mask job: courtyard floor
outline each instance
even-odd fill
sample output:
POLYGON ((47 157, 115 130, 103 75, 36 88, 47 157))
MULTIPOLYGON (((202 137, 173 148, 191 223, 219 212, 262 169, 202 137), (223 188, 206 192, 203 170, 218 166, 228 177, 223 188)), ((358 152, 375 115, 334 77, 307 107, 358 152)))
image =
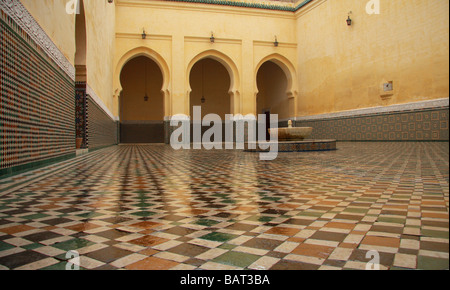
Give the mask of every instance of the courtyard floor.
POLYGON ((373 256, 366 256, 368 251, 378 251, 381 269, 449 269, 449 143, 338 143, 338 150, 330 152, 280 153, 276 161, 259 161, 259 154, 225 150, 206 150, 175 151, 167 145, 115 146, 100 150, 48 167, 0 181, 0 269, 66 269, 69 251, 78 251, 82 269, 270 269, 274 270, 325 269, 364 269, 373 256))

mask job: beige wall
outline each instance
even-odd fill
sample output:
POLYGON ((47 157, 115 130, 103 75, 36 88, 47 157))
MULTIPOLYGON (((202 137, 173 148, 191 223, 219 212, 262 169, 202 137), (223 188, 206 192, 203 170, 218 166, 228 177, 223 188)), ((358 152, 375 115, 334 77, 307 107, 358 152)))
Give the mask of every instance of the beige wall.
MULTIPOLYGON (((90 0, 83 0, 84 4, 86 19, 86 33, 87 53, 86 57, 87 75, 87 83, 95 93, 111 112, 114 111, 113 84, 112 79, 114 70, 113 66, 115 47, 115 4, 109 4, 108 1, 90 0)), ((66 9, 67 0, 20 0, 23 4, 69 61, 75 67, 76 40, 75 33, 75 27, 76 23, 74 14, 67 14, 66 9)))
POLYGON ((144 53, 159 61, 161 67, 166 67, 168 80, 166 96, 165 116, 184 114, 189 115, 191 107, 190 100, 191 91, 189 77, 189 72, 199 56, 210 56, 219 61, 225 66, 231 77, 231 101, 232 113, 256 113, 256 77, 257 67, 264 58, 275 54, 283 56, 293 64, 297 64, 295 13, 224 6, 161 1, 144 1, 120 0, 116 5, 116 32, 115 77, 114 88, 119 92, 121 88, 118 75, 127 58, 133 55, 130 51, 139 54, 144 53), (212 45, 209 39, 213 31, 217 41, 212 45), (140 36, 144 27, 148 37, 144 40, 140 36), (280 43, 279 47, 273 47, 276 34, 280 43))
MULTIPOLYGON (((289 117, 302 116, 435 99, 449 97, 449 57, 449 2, 445 0, 380 0, 382 12, 378 15, 368 15, 365 10, 366 0, 315 0, 295 13, 260 9, 163 1, 117 0, 111 5, 107 1, 85 0, 87 43, 87 82, 94 92, 115 116, 119 115, 118 95, 122 91, 120 72, 127 61, 137 55, 145 54, 157 63, 163 74, 163 90, 164 116, 190 112, 191 88, 189 71, 199 58, 209 56, 221 62, 231 77, 231 113, 257 113, 256 95, 258 91, 256 77, 260 64, 272 59, 279 64, 287 77, 288 113, 282 113, 289 117), (382 84, 391 80, 395 86, 392 95, 383 95, 382 84), (348 11, 352 11, 353 26, 348 27, 345 22, 348 11), (217 41, 213 44, 208 42, 213 31, 217 41), (278 47, 272 45, 276 34, 280 43, 278 47), (144 27, 147 33, 145 41, 140 37, 144 27)), ((75 62, 75 17, 65 13, 66 0, 21 0, 73 65, 75 62)), ((295 4, 277 3, 273 5, 297 5, 295 4)))
POLYGON ((25 7, 35 19, 71 64, 74 65, 75 49, 75 16, 66 13, 66 1, 62 0, 21 0, 21 1, 25 7))
MULTIPOLYGON (((86 60, 87 70, 87 83, 112 113, 115 109, 114 104, 118 100, 114 100, 113 83, 113 64, 115 49, 115 4, 111 4, 107 1, 91 0, 84 0, 85 13, 86 17, 87 49, 87 56, 86 60)), ((114 114, 117 116, 117 112, 114 114)))
POLYGON ((299 97, 298 104, 298 115, 303 116, 378 106, 382 106, 449 97, 448 81, 449 75, 449 42, 448 38, 449 28, 449 1, 437 0, 380 0, 381 13, 377 15, 367 15, 365 7, 368 1, 352 0, 316 0, 313 9, 308 9, 298 14, 297 26, 299 47, 298 52, 299 97), (393 80, 394 87, 393 96, 382 96, 382 83, 393 80), (346 21, 349 10, 352 11, 353 26, 347 27, 346 21))
POLYGON ((121 81, 123 88, 121 99, 121 121, 163 121, 164 116, 163 99, 163 95, 161 92, 163 81, 161 71, 155 62, 146 57, 142 56, 133 59, 128 62, 123 69, 121 75, 121 81), (143 101, 146 91, 149 98, 148 102, 143 101), (145 80, 145 79, 147 79, 147 86, 145 80), (147 72, 145 71, 147 67, 147 72))

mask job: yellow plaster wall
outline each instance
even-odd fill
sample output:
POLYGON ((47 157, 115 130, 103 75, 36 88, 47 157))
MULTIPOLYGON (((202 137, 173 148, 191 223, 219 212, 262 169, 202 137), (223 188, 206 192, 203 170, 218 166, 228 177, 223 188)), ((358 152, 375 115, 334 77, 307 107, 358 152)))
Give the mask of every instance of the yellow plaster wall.
MULTIPOLYGON (((115 49, 115 4, 110 4, 105 0, 84 0, 86 20, 87 52, 86 60, 88 85, 93 89, 96 94, 104 103, 109 110, 117 114, 117 108, 114 107, 113 78, 113 74, 114 70, 113 65, 115 49)), ((20 0, 23 4, 69 61, 75 67, 76 40, 75 39, 75 14, 67 14, 66 9, 67 0, 20 0)))
POLYGON ((43 29, 72 65, 74 65, 75 49, 75 16, 66 13, 66 0, 21 0, 22 3, 43 29))
POLYGON ((116 93, 121 90, 119 75, 124 62, 124 56, 135 48, 139 54, 147 49, 150 54, 161 58, 168 67, 170 78, 168 88, 170 101, 166 100, 165 116, 170 116, 176 114, 190 114, 190 87, 188 71, 193 59, 207 52, 221 60, 230 72, 236 69, 234 82, 232 103, 233 113, 256 113, 256 67, 263 58, 275 53, 283 55, 295 65, 297 57, 295 15, 291 12, 285 12, 237 7, 161 1, 117 0, 116 8, 116 44, 114 81, 114 89, 116 93), (144 27, 148 37, 144 41, 141 36, 144 27), (280 44, 276 49, 273 44, 276 35, 280 44), (216 39, 214 44, 209 42, 212 31, 216 39))
POLYGON ((113 84, 113 72, 114 70, 113 63, 115 51, 115 4, 111 4, 104 0, 84 0, 85 13, 86 17, 87 49, 87 56, 86 60, 87 72, 87 82, 97 95, 114 115, 118 115, 117 109, 114 104, 118 101, 114 99, 113 84))
MULTIPOLYGON (((256 113, 257 72, 259 63, 272 54, 292 65, 283 66, 291 71, 292 82, 289 116, 301 116, 449 97, 449 39, 449 2, 444 0, 380 0, 381 11, 380 15, 368 15, 365 10, 366 0, 315 0, 295 13, 247 8, 163 1, 117 0, 111 5, 106 1, 84 0, 87 32, 87 82, 114 115, 119 116, 118 97, 121 90, 120 73, 124 64, 137 53, 144 53, 158 61, 164 77, 164 116, 190 112, 190 96, 189 67, 197 56, 209 51, 212 56, 222 59, 230 74, 234 73, 232 107, 233 113, 256 113), (393 95, 382 96, 382 84, 389 81, 394 83, 393 95), (345 22, 348 11, 352 11, 353 26, 348 27, 345 22), (212 31, 217 40, 214 44, 208 42, 212 31), (280 42, 279 48, 273 46, 275 34, 280 42), (147 39, 140 38, 144 27, 147 34, 147 39)), ((67 0, 21 0, 25 6, 71 63, 75 63, 75 16, 65 12, 67 0)), ((291 3, 275 3, 279 5, 298 5, 291 3)))
POLYGON ((298 78, 299 86, 298 115, 303 116, 378 106, 398 104, 449 97, 449 79, 449 1, 437 0, 380 0, 380 15, 368 15, 365 8, 368 1, 356 0, 316 0, 306 9, 297 13, 298 59, 298 78), (393 80, 394 87, 393 96, 382 96, 382 83, 393 80), (348 11, 352 11, 353 26, 348 27, 346 22, 348 11))

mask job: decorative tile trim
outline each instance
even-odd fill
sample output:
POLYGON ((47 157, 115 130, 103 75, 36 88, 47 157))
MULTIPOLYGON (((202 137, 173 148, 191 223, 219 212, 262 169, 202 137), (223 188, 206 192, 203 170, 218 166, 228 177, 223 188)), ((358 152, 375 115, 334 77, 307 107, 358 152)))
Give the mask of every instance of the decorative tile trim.
POLYGON ((202 4, 212 4, 217 5, 237 7, 250 8, 254 8, 272 10, 282 11, 295 12, 303 7, 314 0, 306 0, 302 2, 298 5, 294 7, 286 5, 286 6, 270 4, 257 3, 232 1, 222 0, 168 0, 166 1, 179 2, 191 3, 202 4))
POLYGON ((52 158, 48 159, 45 159, 24 164, 2 169, 0 169, 0 180, 13 176, 33 170, 48 166, 54 164, 74 158, 76 156, 75 153, 71 153, 65 155, 52 158))
MULTIPOLYGON (((302 141, 295 141, 267 143, 270 145, 276 144, 278 147, 278 153, 287 152, 303 152, 326 151, 332 151, 337 150, 337 140, 306 140, 302 141)), ((254 143, 258 142, 251 142, 249 143, 245 143, 245 152, 268 152, 270 149, 262 149, 254 143), (256 147, 256 149, 250 149, 250 144, 256 147)))
POLYGON ((439 99, 433 100, 416 102, 404 104, 394 105, 383 107, 376 107, 354 110, 333 113, 317 115, 297 117, 292 120, 296 121, 308 121, 330 119, 360 116, 364 115, 381 114, 386 113, 384 114, 417 110, 424 109, 432 109, 444 107, 449 107, 449 98, 439 99))
POLYGON ((87 113, 86 115, 87 110, 86 89, 86 82, 77 82, 75 88, 76 95, 75 98, 75 116, 76 134, 76 138, 83 138, 83 143, 81 144, 81 148, 87 148, 87 113))
POLYGON ((35 42, 73 81, 75 81, 75 69, 72 65, 36 21, 19 0, 0 0, 0 8, 18 24, 35 42))
POLYGON ((314 0, 306 0, 304 1, 298 5, 294 8, 294 12, 295 12, 302 8, 309 3, 313 1, 314 0))

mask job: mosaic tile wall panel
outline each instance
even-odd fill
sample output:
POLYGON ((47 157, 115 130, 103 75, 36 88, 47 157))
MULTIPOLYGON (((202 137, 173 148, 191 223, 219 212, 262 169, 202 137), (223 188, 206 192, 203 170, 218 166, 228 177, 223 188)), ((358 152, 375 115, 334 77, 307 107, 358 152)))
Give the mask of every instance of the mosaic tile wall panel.
POLYGON ((118 123, 110 118, 97 104, 88 94, 87 97, 87 145, 89 149, 93 149, 108 146, 113 145, 118 143, 118 123))
POLYGON ((82 148, 86 148, 86 129, 87 131, 86 124, 86 87, 86 82, 77 82, 75 86, 76 93, 75 98, 75 118, 76 134, 76 138, 83 138, 83 142, 81 146, 82 148))
POLYGON ((308 121, 296 121, 296 127, 314 127, 312 139, 336 139, 340 141, 449 141, 449 107, 444 108, 428 109, 385 114, 377 114, 360 116, 308 121))
POLYGON ((0 101, 0 173, 7 169, 69 154, 73 154, 75 147, 74 102, 74 84, 71 79, 6 13, 0 9, 0 70, 1 74, 0 83, 1 96, 0 101))

